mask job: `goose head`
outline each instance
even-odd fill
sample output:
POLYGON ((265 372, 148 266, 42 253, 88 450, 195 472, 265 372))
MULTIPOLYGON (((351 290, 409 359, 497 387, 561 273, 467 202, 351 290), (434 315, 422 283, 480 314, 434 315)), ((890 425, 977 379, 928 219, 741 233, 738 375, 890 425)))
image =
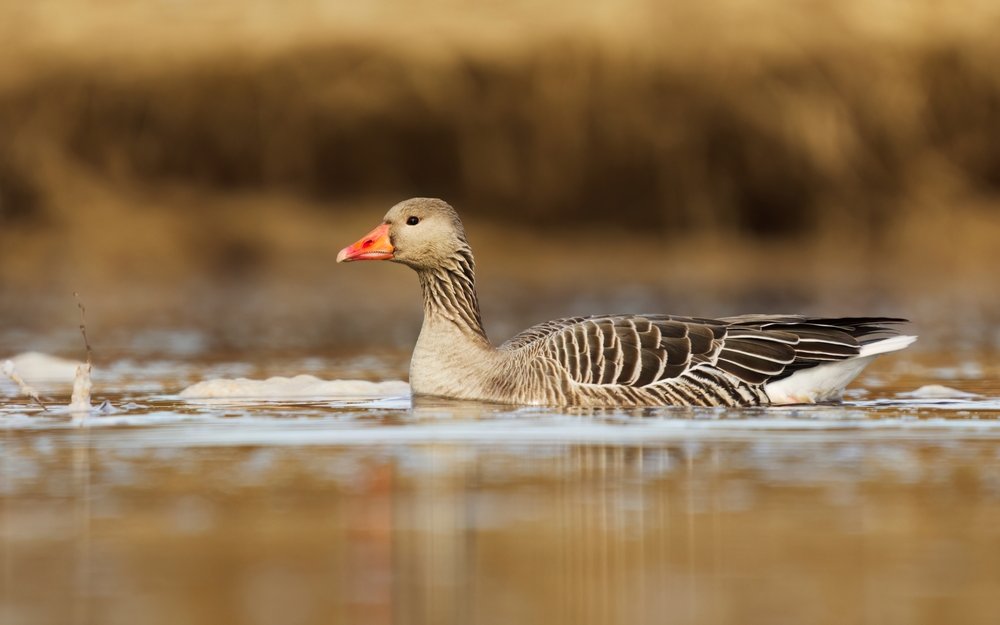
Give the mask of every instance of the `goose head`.
POLYGON ((365 260, 389 260, 405 264, 415 269, 432 269, 447 265, 449 260, 469 248, 464 229, 455 209, 443 200, 431 198, 413 198, 395 205, 386 214, 381 224, 356 242, 342 249, 337 256, 337 262, 349 262, 365 260))

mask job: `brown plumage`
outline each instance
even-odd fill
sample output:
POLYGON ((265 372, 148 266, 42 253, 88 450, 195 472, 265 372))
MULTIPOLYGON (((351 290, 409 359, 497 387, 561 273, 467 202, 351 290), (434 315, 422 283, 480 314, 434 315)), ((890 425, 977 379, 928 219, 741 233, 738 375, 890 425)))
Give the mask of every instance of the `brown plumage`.
POLYGON ((844 387, 875 355, 904 348, 916 338, 898 335, 894 327, 904 319, 878 317, 824 318, 789 315, 750 315, 717 319, 657 315, 610 315, 559 319, 535 326, 494 348, 483 330, 475 285, 474 260, 460 220, 453 208, 441 200, 417 198, 393 206, 377 229, 340 253, 338 260, 394 260, 416 269, 423 292, 424 321, 411 362, 411 390, 418 394, 518 404, 592 406, 599 407, 673 405, 742 406, 821 401, 839 397, 844 387))

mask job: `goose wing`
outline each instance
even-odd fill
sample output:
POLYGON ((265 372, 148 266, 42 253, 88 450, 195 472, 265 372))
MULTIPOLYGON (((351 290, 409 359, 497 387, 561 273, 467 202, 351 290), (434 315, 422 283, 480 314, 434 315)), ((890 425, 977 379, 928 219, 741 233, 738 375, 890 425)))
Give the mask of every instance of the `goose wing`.
POLYGON ((577 384, 607 387, 619 386, 637 388, 672 384, 686 376, 685 385, 690 385, 692 372, 710 376, 714 384, 757 386, 785 377, 797 370, 858 355, 864 343, 895 334, 894 325, 906 320, 880 317, 850 318, 820 318, 789 315, 750 315, 717 319, 694 318, 663 315, 612 315, 562 319, 535 326, 507 342, 501 349, 536 348, 536 355, 553 360, 577 384))

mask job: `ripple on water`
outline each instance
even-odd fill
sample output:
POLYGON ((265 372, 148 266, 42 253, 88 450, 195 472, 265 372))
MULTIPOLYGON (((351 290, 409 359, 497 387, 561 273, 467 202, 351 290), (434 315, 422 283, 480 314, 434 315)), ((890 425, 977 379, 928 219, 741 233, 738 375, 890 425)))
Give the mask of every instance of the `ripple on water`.
POLYGON ((1000 401, 993 399, 971 400, 929 400, 893 399, 852 402, 841 405, 743 409, 656 408, 631 411, 524 408, 465 402, 411 400, 405 396, 334 400, 220 399, 190 403, 177 397, 163 396, 142 401, 114 402, 121 407, 111 414, 78 415, 54 410, 45 414, 25 404, 0 408, 0 417, 6 430, 67 430, 84 429, 105 432, 87 441, 91 445, 149 445, 165 447, 254 445, 267 446, 312 445, 390 445, 447 442, 478 444, 528 444, 564 442, 587 444, 641 444, 662 441, 766 436, 777 433, 819 436, 843 435, 872 437, 923 436, 1000 437, 1000 401))
MULTIPOLYGON (((326 361, 310 356, 257 367, 238 362, 196 364, 183 361, 122 359, 95 371, 95 405, 106 399, 103 409, 84 414, 66 412, 56 390, 47 412, 15 396, 16 389, 0 384, 0 392, 9 397, 0 407, 0 425, 7 430, 65 430, 83 427, 104 433, 90 443, 115 441, 166 446, 247 445, 356 445, 420 443, 446 441, 475 443, 610 442, 629 444, 667 440, 767 435, 777 432, 825 435, 840 431, 869 436, 995 436, 1000 434, 1000 401, 986 378, 992 370, 984 364, 969 361, 952 367, 957 373, 973 375, 977 384, 960 389, 938 386, 936 380, 925 376, 932 368, 884 369, 866 377, 849 394, 845 404, 742 409, 658 408, 627 410, 584 410, 518 407, 424 399, 410 401, 407 383, 396 380, 380 382, 338 378, 330 373, 358 370, 357 359, 326 361), (318 374, 267 378, 268 373, 304 370, 318 374), (256 373, 261 379, 224 377, 256 373), (177 394, 151 394, 174 388, 177 394), (873 388, 870 383, 877 377, 883 384, 873 388)), ((381 365, 365 355, 365 367, 377 371, 381 365)), ((964 383, 952 376, 948 384, 962 387, 964 383)))

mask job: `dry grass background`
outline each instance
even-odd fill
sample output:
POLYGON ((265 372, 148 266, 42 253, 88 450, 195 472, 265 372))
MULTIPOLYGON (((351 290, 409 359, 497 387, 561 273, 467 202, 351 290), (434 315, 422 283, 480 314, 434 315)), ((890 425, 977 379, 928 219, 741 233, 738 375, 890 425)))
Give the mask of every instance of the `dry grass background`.
POLYGON ((206 328, 220 346, 360 343, 383 324, 400 325, 400 345, 409 340, 418 311, 414 281, 400 271, 331 269, 336 250, 366 230, 391 203, 415 194, 450 198, 467 217, 480 260, 486 312, 500 335, 547 314, 579 314, 601 304, 704 314, 770 309, 846 314, 869 311, 911 314, 943 338, 958 333, 995 343, 1000 303, 994 276, 1000 257, 1000 10, 996 2, 786 1, 528 3, 381 0, 349 7, 320 2, 68 1, 0 4, 0 311, 9 327, 40 329, 72 321, 71 290, 89 292, 96 330, 180 322, 206 328))

